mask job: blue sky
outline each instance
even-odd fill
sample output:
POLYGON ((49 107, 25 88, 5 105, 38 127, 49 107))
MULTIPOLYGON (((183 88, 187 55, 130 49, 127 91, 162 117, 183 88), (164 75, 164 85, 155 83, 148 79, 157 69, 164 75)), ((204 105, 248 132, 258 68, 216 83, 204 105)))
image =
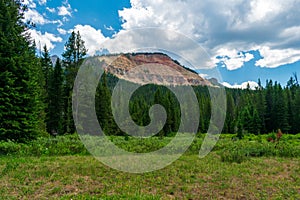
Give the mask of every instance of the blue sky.
MULTIPOLYGON (((80 31, 82 37, 85 41, 90 55, 93 55, 101 50, 101 44, 108 43, 107 49, 112 52, 117 52, 127 48, 140 48, 149 46, 149 41, 158 44, 164 45, 169 38, 145 31, 138 31, 133 35, 123 33, 138 28, 153 27, 172 31, 182 34, 191 39, 205 50, 210 57, 210 62, 201 62, 201 52, 191 47, 189 54, 183 54, 199 60, 199 72, 205 77, 206 71, 203 66, 208 68, 217 67, 221 74, 222 80, 227 85, 235 85, 235 88, 250 80, 254 86, 259 77, 264 85, 266 79, 278 80, 284 86, 291 75, 296 72, 300 75, 300 11, 300 2, 293 0, 234 0, 223 2, 215 0, 206 1, 182 0, 120 0, 116 1, 100 0, 87 0, 83 1, 75 0, 24 0, 28 7, 25 18, 32 21, 36 24, 36 28, 29 31, 39 47, 46 44, 52 54, 60 55, 63 51, 64 45, 72 30, 80 31), (116 42, 119 37, 123 43, 116 42)), ((174 41, 170 40, 167 46, 177 52, 187 52, 188 41, 173 37, 174 41)))

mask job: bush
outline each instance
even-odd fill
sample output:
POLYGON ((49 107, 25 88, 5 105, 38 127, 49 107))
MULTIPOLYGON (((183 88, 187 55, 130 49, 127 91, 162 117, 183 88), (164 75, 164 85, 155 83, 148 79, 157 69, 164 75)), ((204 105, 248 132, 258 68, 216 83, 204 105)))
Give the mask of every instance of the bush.
POLYGON ((246 160, 248 159, 248 158, 245 153, 242 152, 238 150, 235 150, 231 151, 225 151, 221 153, 221 161, 223 162, 227 162, 231 163, 235 162, 237 163, 241 163, 246 160))
MULTIPOLYGON (((253 135, 245 135, 244 139, 240 140, 232 140, 232 135, 223 135, 223 133, 212 150, 217 152, 221 155, 221 160, 225 162, 235 162, 240 163, 252 157, 272 156, 287 157, 300 157, 300 134, 296 135, 283 135, 279 142, 274 143, 266 141, 269 135, 261 135, 257 136, 253 135)), ((20 143, 16 143, 12 141, 5 141, 0 142, 0 155, 13 155, 36 156, 40 156, 44 155, 51 156, 76 155, 88 155, 90 154, 77 134, 52 137, 42 137, 30 142, 26 144, 20 143)), ((109 136, 110 140, 118 147, 130 152, 143 153, 152 152, 162 148, 169 144, 173 137, 155 137, 140 139, 127 136, 109 136)), ((92 151, 99 149, 99 142, 101 142, 101 151, 106 151, 109 142, 105 141, 102 142, 94 136, 84 136, 84 140, 90 142, 92 151)), ((202 145, 205 135, 201 134, 196 137, 187 151, 186 154, 190 154, 197 155, 202 145)), ((177 145, 171 146, 168 150, 173 152, 177 152, 182 150, 181 140, 177 145)))
POLYGON ((58 136, 54 138, 53 137, 45 138, 40 138, 36 140, 35 140, 28 144, 29 147, 27 152, 25 154, 34 156, 47 155, 71 155, 80 154, 87 155, 88 153, 86 149, 81 141, 77 135, 67 135, 65 136, 58 136))
POLYGON ((22 144, 21 143, 17 143, 10 141, 4 141, 0 142, 0 155, 9 155, 13 154, 18 153, 20 152, 22 148, 22 144))
POLYGON ((16 154, 26 156, 57 155, 55 156, 66 155, 73 155, 77 154, 88 155, 88 152, 81 141, 77 135, 66 135, 68 136, 48 137, 49 138, 43 137, 39 138, 30 142, 26 144, 22 143, 17 143, 12 141, 4 142, 0 142, 0 155, 14 155, 16 154))

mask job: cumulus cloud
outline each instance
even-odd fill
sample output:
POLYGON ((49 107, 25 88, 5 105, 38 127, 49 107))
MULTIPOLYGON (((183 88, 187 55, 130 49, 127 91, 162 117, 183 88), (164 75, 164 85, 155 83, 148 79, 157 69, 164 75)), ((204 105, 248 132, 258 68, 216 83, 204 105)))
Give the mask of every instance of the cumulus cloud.
MULTIPOLYGON (((198 42, 210 54, 213 62, 208 63, 211 67, 220 62, 230 70, 236 69, 242 67, 244 63, 250 61, 254 56, 250 53, 243 53, 252 50, 258 50, 264 58, 257 62, 257 66, 270 67, 276 67, 300 60, 297 55, 300 48, 299 26, 300 11, 300 1, 292 0, 280 1, 282 0, 230 0, 222 2, 217 0, 205 1, 183 0, 131 0, 131 8, 125 8, 119 11, 119 15, 123 22, 122 26, 123 30, 127 30, 144 27, 158 27, 171 30, 179 31, 198 42)), ((141 44, 143 41, 143 37, 137 37, 134 42, 141 44)), ((163 42, 164 37, 159 37, 153 35, 153 40, 159 40, 163 42)), ((178 49, 185 48, 184 44, 176 44, 178 49)))
POLYGON ((271 48, 267 46, 263 46, 259 48, 260 53, 263 58, 263 59, 258 60, 255 65, 257 66, 264 67, 273 68, 286 64, 291 64, 300 60, 300 50, 292 49, 293 48, 281 49, 269 49, 271 48))
POLYGON ((45 44, 50 51, 52 49, 56 46, 52 43, 58 42, 62 42, 62 38, 54 35, 54 34, 46 32, 44 33, 41 32, 33 29, 28 30, 28 31, 30 34, 32 39, 36 42, 37 46, 38 49, 42 48, 45 44))
POLYGON ((36 8, 36 2, 35 4, 34 0, 24 0, 23 3, 25 5, 29 8, 36 8))
POLYGON ((218 58, 214 58, 214 63, 220 63, 224 66, 222 67, 227 67, 228 70, 234 70, 240 68, 244 65, 244 63, 248 62, 254 58, 253 54, 249 53, 244 53, 244 52, 233 49, 233 50, 222 48, 217 51, 218 58))
POLYGON ((54 8, 45 7, 47 8, 45 9, 51 13, 55 13, 56 9, 54 8))
POLYGON ((60 28, 57 28, 57 30, 60 34, 64 35, 68 33, 68 31, 64 29, 60 28))
POLYGON ((112 39, 109 39, 99 46, 100 49, 107 49, 110 53, 114 53, 137 52, 135 51, 144 52, 155 52, 159 51, 164 53, 168 53, 172 57, 177 60, 182 64, 193 69, 207 69, 206 64, 209 60, 209 57, 207 53, 198 43, 182 34, 172 30, 159 28, 139 28, 141 29, 126 30, 122 30, 114 35, 112 39))
POLYGON ((70 4, 68 3, 66 3, 66 4, 59 7, 58 8, 58 15, 63 16, 72 16, 71 11, 72 13, 72 9, 70 4))
POLYGON ((47 2, 47 0, 38 0, 39 5, 45 5, 47 2))
POLYGON ((49 20, 47 19, 36 10, 34 9, 29 9, 25 12, 24 17, 24 21, 29 21, 35 24, 40 25, 51 24, 49 23, 54 24, 58 24, 59 27, 63 25, 62 21, 60 20, 49 20))
POLYGON ((76 25, 74 29, 75 32, 79 31, 82 38, 85 42, 85 46, 86 46, 88 50, 88 54, 92 56, 93 55, 99 50, 101 45, 107 38, 102 34, 101 30, 98 30, 89 25, 76 25))
POLYGON ((41 24, 41 25, 51 22, 45 18, 44 17, 44 16, 40 14, 40 13, 33 9, 29 9, 25 12, 24 17, 26 21, 29 21, 35 24, 41 24))
POLYGON ((247 81, 249 82, 245 82, 241 84, 236 84, 232 85, 226 82, 221 83, 226 87, 228 88, 243 89, 247 89, 248 87, 249 86, 251 90, 254 90, 259 86, 258 83, 257 83, 253 81, 247 81))
POLYGON ((112 26, 108 26, 108 27, 105 25, 104 24, 104 28, 109 31, 114 31, 114 28, 112 26))

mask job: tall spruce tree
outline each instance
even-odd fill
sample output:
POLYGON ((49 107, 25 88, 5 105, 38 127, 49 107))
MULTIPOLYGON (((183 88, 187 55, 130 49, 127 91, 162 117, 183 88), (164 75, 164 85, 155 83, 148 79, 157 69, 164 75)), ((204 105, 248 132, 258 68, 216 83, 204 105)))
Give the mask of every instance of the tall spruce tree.
POLYGON ((49 91, 48 95, 49 101, 47 117, 48 121, 47 126, 47 130, 48 132, 53 134, 54 133, 62 134, 63 132, 63 123, 62 125, 63 119, 63 84, 64 80, 63 71, 60 60, 58 58, 57 60, 54 69, 54 70, 50 77, 49 86, 49 91))
POLYGON ((227 111, 226 118, 224 126, 224 132, 229 133, 234 133, 235 125, 235 109, 234 100, 232 96, 232 95, 227 93, 227 111))
POLYGON ((51 111, 49 107, 50 101, 49 92, 50 94, 50 86, 51 78, 53 71, 53 65, 51 59, 50 54, 48 50, 46 44, 43 48, 42 56, 40 59, 41 66, 42 68, 43 76, 40 77, 41 81, 42 81, 44 82, 43 98, 44 103, 45 107, 46 120, 45 118, 46 125, 46 128, 49 134, 50 132, 51 129, 49 128, 50 124, 49 125, 51 119, 49 118, 49 114, 51 111))
POLYGON ((75 131, 75 127, 72 112, 72 95, 73 85, 78 71, 80 66, 82 63, 87 53, 87 49, 85 48, 84 41, 82 40, 79 32, 75 33, 74 30, 65 45, 65 52, 62 54, 63 58, 63 62, 65 70, 66 79, 65 90, 64 109, 65 107, 64 114, 65 112, 64 118, 64 122, 65 132, 70 133, 74 133, 75 131))
POLYGON ((274 126, 273 127, 275 130, 276 132, 279 128, 280 129, 285 132, 288 132, 290 128, 289 126, 288 119, 288 107, 286 93, 285 94, 281 86, 281 85, 276 82, 275 83, 274 87, 275 91, 274 98, 274 103, 273 114, 272 118, 274 122, 274 126))
POLYGON ((50 80, 53 70, 53 66, 50 55, 49 50, 48 51, 46 44, 43 48, 43 50, 41 60, 42 70, 44 75, 45 85, 45 89, 48 95, 49 83, 50 85, 50 80))
POLYGON ((258 119, 260 123, 259 128, 260 126, 259 133, 264 133, 266 130, 265 124, 266 110, 266 106, 265 89, 262 87, 261 82, 259 78, 258 82, 258 86, 259 85, 257 89, 256 94, 254 97, 254 103, 259 116, 259 119, 258 119))
POLYGON ((119 130, 113 118, 111 104, 111 94, 109 89, 107 85, 107 75, 105 72, 102 76, 102 77, 96 90, 95 103, 97 117, 100 125, 102 129, 106 135, 117 135, 119 134, 119 130))
POLYGON ((44 120, 41 115, 43 108, 41 98, 41 91, 43 86, 41 86, 39 81, 41 73, 41 67, 35 55, 35 47, 30 40, 30 36, 26 33, 27 27, 23 20, 23 14, 26 8, 21 5, 21 1, 15 0, 0 0, 0 85, 0 139, 5 140, 9 140, 7 139, 23 142, 36 138, 41 132, 41 128, 44 120))
POLYGON ((300 113, 299 115, 300 111, 300 89, 299 84, 295 94, 295 99, 293 105, 294 105, 293 108, 293 114, 294 116, 293 121, 294 119, 293 128, 294 132, 292 133, 300 133, 300 113))

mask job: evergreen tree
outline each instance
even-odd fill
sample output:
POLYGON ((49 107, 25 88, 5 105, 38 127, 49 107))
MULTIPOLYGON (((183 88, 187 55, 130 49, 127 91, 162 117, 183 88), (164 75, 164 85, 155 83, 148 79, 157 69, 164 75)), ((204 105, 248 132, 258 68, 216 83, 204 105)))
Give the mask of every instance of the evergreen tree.
MULTIPOLYGON (((162 106, 163 106, 163 97, 162 92, 159 86, 158 88, 154 95, 154 104, 158 104, 162 106)), ((158 134, 160 137, 164 136, 166 134, 165 129, 164 127, 158 134)), ((161 125, 160 123, 159 126, 161 125)))
POLYGON ((286 93, 284 93, 282 88, 280 84, 275 83, 275 87, 274 104, 273 112, 274 116, 273 115, 274 124, 273 128, 276 130, 280 129, 285 132, 288 132, 290 128, 289 126, 288 119, 288 107, 286 93))
POLYGON ((45 88, 47 95, 48 93, 50 81, 51 76, 53 72, 53 65, 51 59, 50 54, 48 50, 46 44, 43 48, 43 50, 41 60, 42 69, 44 76, 45 84, 45 88))
POLYGON ((298 97, 297 94, 299 87, 298 79, 296 74, 295 73, 293 78, 292 76, 288 82, 287 81, 287 86, 285 90, 285 91, 287 98, 288 116, 288 120, 290 124, 290 132, 293 133, 298 133, 299 129, 297 128, 299 123, 299 112, 297 112, 297 106, 298 108, 297 101, 298 97))
POLYGON ((258 84, 259 82, 259 87, 257 88, 256 95, 254 97, 254 104, 258 114, 259 119, 258 119, 260 123, 258 124, 259 128, 259 133, 263 133, 266 132, 265 122, 266 112, 266 104, 265 91, 263 87, 261 86, 261 82, 259 79, 258 84))
POLYGON ((198 132, 203 133, 205 132, 205 119, 204 108, 205 110, 204 100, 203 96, 198 93, 197 94, 197 98, 199 105, 199 114, 200 112, 199 123, 198 132))
POLYGON ((30 36, 26 33, 27 27, 23 22, 23 14, 26 8, 21 5, 20 1, 6 0, 0 0, 0 77, 0 139, 5 140, 9 139, 24 142, 35 138, 42 132, 43 116, 43 105, 41 100, 42 86, 40 84, 41 67, 35 55, 35 47, 30 40, 30 36))
POLYGON ((72 94, 73 86, 77 73, 77 72, 85 57, 87 53, 87 51, 84 45, 84 41, 82 40, 79 32, 75 33, 74 30, 65 45, 65 51, 62 55, 63 57, 63 61, 65 69, 66 81, 64 92, 65 92, 64 107, 65 108, 64 113, 65 113, 64 118, 64 122, 65 132, 70 133, 74 133, 75 131, 75 127, 72 112, 72 94))
POLYGON ((48 133, 51 133, 49 128, 49 112, 51 112, 50 107, 49 109, 50 100, 49 96, 50 90, 51 78, 53 71, 53 67, 51 59, 50 54, 46 46, 46 44, 43 48, 42 56, 40 59, 43 75, 41 76, 40 77, 41 81, 43 81, 44 88, 43 89, 43 102, 44 100, 46 118, 45 120, 48 133))
POLYGON ((47 126, 47 131, 50 133, 57 133, 62 134, 63 132, 62 121, 63 123, 63 84, 64 80, 63 71, 60 60, 58 58, 57 60, 54 69, 49 82, 49 92, 48 97, 49 95, 49 101, 47 117, 48 121, 47 126))
POLYGON ((296 92, 294 104, 292 105, 294 105, 293 109, 294 117, 293 129, 295 134, 298 133, 300 133, 300 113, 299 115, 300 111, 300 87, 298 87, 296 92))
POLYGON ((273 83, 272 80, 268 81, 267 79, 266 90, 266 97, 265 95, 266 101, 266 119, 265 117, 266 130, 267 132, 271 132, 275 130, 274 117, 274 102, 275 96, 273 87, 273 83))
POLYGON ((232 95, 227 93, 227 111, 225 123, 224 128, 224 132, 228 133, 232 133, 232 134, 234 133, 235 123, 234 124, 235 120, 235 109, 234 100, 232 96, 232 95))
POLYGON ((171 105, 171 97, 169 89, 164 96, 163 100, 162 98, 163 105, 167 113, 167 117, 166 122, 164 128, 164 132, 167 133, 167 134, 172 132, 172 130, 173 118, 172 113, 174 113, 174 106, 176 105, 171 105))
POLYGON ((107 76, 105 72, 102 76, 101 80, 96 90, 95 104, 97 117, 99 122, 102 129, 106 135, 118 135, 120 131, 117 128, 117 126, 113 118, 111 106, 111 95, 109 89, 107 85, 107 76))

